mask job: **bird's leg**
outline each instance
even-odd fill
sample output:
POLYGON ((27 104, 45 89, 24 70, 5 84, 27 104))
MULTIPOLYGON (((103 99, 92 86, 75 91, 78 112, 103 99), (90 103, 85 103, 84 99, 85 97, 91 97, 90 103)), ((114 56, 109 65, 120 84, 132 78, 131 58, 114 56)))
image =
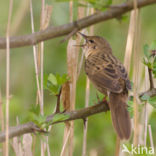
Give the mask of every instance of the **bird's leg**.
POLYGON ((105 94, 102 101, 105 102, 107 102, 107 94, 105 94))

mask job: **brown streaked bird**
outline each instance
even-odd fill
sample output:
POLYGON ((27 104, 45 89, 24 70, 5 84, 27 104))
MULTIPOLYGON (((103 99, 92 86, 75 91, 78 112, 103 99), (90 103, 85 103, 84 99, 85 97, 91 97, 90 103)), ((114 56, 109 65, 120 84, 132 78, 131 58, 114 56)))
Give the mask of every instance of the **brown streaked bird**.
POLYGON ((126 71, 124 67, 120 61, 112 54, 112 50, 109 44, 104 38, 97 36, 87 36, 81 33, 78 33, 86 40, 85 44, 81 45, 80 46, 84 49, 85 57, 85 71, 90 80, 97 89, 99 91, 104 94, 109 96, 109 105, 111 113, 111 116, 114 128, 121 140, 122 139, 129 139, 131 134, 131 125, 129 113, 128 114, 127 108, 128 90, 131 89, 131 85, 126 71))

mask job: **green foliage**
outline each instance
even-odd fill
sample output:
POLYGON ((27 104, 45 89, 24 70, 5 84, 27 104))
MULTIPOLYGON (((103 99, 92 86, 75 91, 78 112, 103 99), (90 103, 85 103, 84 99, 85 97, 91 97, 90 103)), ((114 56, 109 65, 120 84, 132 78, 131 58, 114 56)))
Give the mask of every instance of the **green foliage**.
POLYGON ((70 116, 67 114, 58 114, 54 115, 53 119, 53 123, 55 122, 64 121, 62 120, 67 120, 70 116))
MULTIPOLYGON (((79 6, 85 7, 89 7, 93 8, 97 10, 103 11, 111 5, 113 0, 84 0, 85 3, 78 2, 80 1, 78 0, 73 0, 73 2, 77 2, 79 6)), ((68 2, 71 0, 55 0, 55 2, 68 2)))
POLYGON ((79 5, 87 7, 88 6, 93 8, 99 10, 103 11, 107 8, 112 4, 112 0, 85 0, 88 5, 86 5, 79 3, 79 5))
POLYGON ((144 94, 141 98, 142 101, 147 102, 153 106, 155 109, 156 107, 156 96, 152 97, 150 97, 150 96, 145 94, 145 96, 144 94))
POLYGON ((156 48, 156 40, 154 40, 150 45, 146 44, 145 44, 143 48, 144 50, 144 55, 145 55, 143 59, 143 63, 150 69, 151 69, 153 73, 155 78, 156 78, 156 61, 155 54, 152 53, 155 52, 156 48))
POLYGON ((29 113, 27 119, 28 121, 32 121, 33 122, 39 127, 42 129, 46 128, 45 122, 47 117, 47 115, 41 115, 40 110, 40 105, 39 104, 37 105, 32 105, 32 106, 29 111, 29 113))
POLYGON ((40 108, 39 104, 37 105, 32 105, 32 107, 29 112, 29 114, 27 120, 30 121, 34 122, 36 125, 42 129, 46 128, 47 131, 49 127, 52 123, 57 122, 68 119, 69 117, 69 115, 68 114, 64 114, 58 113, 60 114, 55 114, 52 119, 53 120, 48 121, 46 120, 47 118, 47 114, 43 115, 42 116, 40 112, 40 108))
MULTIPOLYGON (((133 115, 134 111, 134 107, 133 96, 131 96, 127 103, 128 105, 128 110, 130 114, 130 117, 133 118, 134 113, 133 115)), ((145 104, 139 104, 138 111, 141 112, 144 105, 145 104)))
MULTIPOLYGON (((154 40, 150 45, 146 44, 145 43, 143 50, 144 48, 144 54, 143 63, 150 69, 151 69, 152 72, 154 76, 155 79, 156 77, 156 56, 155 58, 156 52, 156 40, 154 40)), ((141 98, 142 101, 150 103, 155 109, 156 107, 156 96, 152 97, 151 97, 148 95, 144 94, 141 98)))
POLYGON ((46 90, 50 91, 50 93, 54 95, 58 95, 61 87, 65 82, 69 80, 68 76, 66 75, 68 74, 63 74, 61 77, 59 74, 55 74, 55 75, 51 73, 49 75, 45 75, 44 78, 44 89, 48 89, 46 90))
POLYGON ((132 100, 128 100, 127 105, 128 103, 128 111, 130 115, 131 118, 133 118, 133 101, 132 100))

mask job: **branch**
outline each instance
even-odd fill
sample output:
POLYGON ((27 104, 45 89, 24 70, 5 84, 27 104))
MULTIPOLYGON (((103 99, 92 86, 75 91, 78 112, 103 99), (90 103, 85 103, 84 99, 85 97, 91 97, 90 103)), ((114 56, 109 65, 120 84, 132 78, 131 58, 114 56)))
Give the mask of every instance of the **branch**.
MULTIPOLYGON (((62 122, 73 120, 81 119, 85 119, 87 117, 98 113, 105 112, 109 110, 108 103, 106 101, 102 101, 95 105, 90 107, 84 108, 79 110, 71 111, 72 112, 56 113, 59 114, 64 114, 69 116, 69 118, 67 119, 51 123, 54 124, 56 124, 62 122)), ((45 132, 36 125, 32 122, 28 122, 28 123, 9 128, 9 138, 13 138, 13 137, 22 135, 27 133, 40 132, 45 132)), ((0 142, 4 142, 5 140, 5 132, 0 132, 0 142)), ((47 117, 46 122, 50 122, 52 121, 54 116, 57 114, 55 113, 47 117)))
MULTIPOLYGON (((79 30, 85 28, 89 26, 100 22, 109 20, 115 18, 119 17, 133 9, 133 1, 126 1, 128 2, 119 5, 115 5, 110 7, 107 11, 103 12, 99 12, 94 14, 90 16, 88 16, 74 22, 66 24, 59 26, 54 27, 52 26, 42 31, 37 32, 32 34, 22 36, 10 37, 10 46, 11 48, 27 46, 34 45, 42 41, 48 40, 54 38, 61 36, 67 35, 72 32, 76 29, 79 30)), ((156 3, 156 0, 137 0, 138 5, 137 3, 138 8, 139 8, 156 3)), ((5 49, 6 47, 6 38, 2 38, 1 36, 0 41, 0 49, 5 49)))

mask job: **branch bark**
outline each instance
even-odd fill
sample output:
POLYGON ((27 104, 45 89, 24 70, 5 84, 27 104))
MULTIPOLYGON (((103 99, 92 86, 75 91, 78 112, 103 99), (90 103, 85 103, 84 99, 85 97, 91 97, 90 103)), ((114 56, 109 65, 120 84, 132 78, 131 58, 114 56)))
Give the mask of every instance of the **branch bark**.
MULTIPOLYGON (((55 124, 67 121, 75 120, 80 119, 84 119, 89 116, 99 113, 108 111, 109 110, 108 103, 103 101, 95 105, 90 107, 84 108, 79 110, 75 110, 70 112, 59 113, 55 113, 47 117, 46 122, 51 122, 56 114, 64 114, 69 116, 69 118, 67 119, 51 123, 54 124, 55 124)), ((9 128, 9 138, 13 138, 13 137, 22 135, 27 133, 40 132, 45 132, 44 130, 40 129, 37 125, 32 122, 29 122, 27 123, 12 127, 9 128)), ((5 132, 0 132, 0 142, 4 142, 5 140, 5 132)))
MULTIPOLYGON (((99 113, 108 111, 109 109, 108 103, 106 101, 102 101, 97 104, 96 105, 85 108, 79 110, 75 110, 70 112, 59 113, 55 113, 47 117, 46 122, 51 122, 56 114, 64 114, 69 116, 69 118, 67 119, 51 123, 54 124, 55 124, 67 121, 82 119, 86 119, 85 118, 96 114, 99 113)), ((45 131, 39 128, 36 124, 32 122, 29 122, 27 123, 12 127, 9 128, 9 138, 11 138, 22 135, 28 133, 41 132, 45 132, 45 131)), ((140 97, 146 94, 152 97, 152 96, 156 96, 156 88, 151 89, 153 90, 149 90, 141 94, 140 93, 140 97)), ((4 142, 5 140, 5 132, 0 132, 0 142, 4 142)))
MULTIPOLYGON (((126 1, 128 2, 119 5, 115 5, 110 7, 107 11, 103 12, 99 12, 94 14, 90 16, 88 16, 74 22, 55 27, 51 26, 50 27, 46 29, 32 34, 20 36, 10 37, 10 47, 13 48, 27 46, 34 45, 42 41, 48 40, 54 38, 66 35, 72 32, 76 29, 78 31, 84 28, 97 23, 104 21, 110 20, 110 19, 119 17, 133 9, 133 1, 126 1)), ((156 0, 137 0, 137 4, 138 8, 142 8, 142 7, 150 5, 156 3, 156 0)), ((5 49, 6 47, 6 39, 2 37, 0 37, 0 49, 5 49)))

